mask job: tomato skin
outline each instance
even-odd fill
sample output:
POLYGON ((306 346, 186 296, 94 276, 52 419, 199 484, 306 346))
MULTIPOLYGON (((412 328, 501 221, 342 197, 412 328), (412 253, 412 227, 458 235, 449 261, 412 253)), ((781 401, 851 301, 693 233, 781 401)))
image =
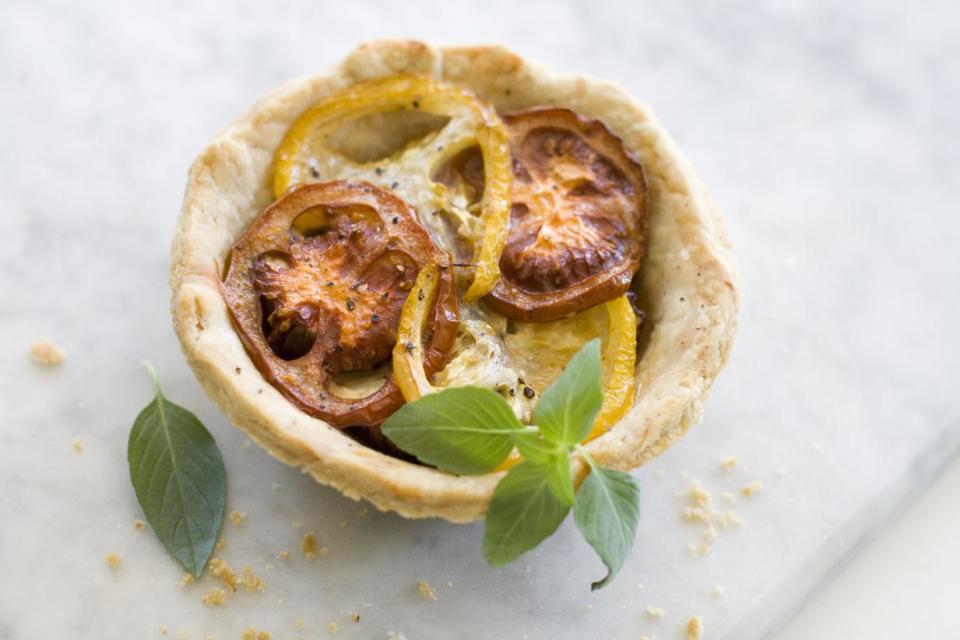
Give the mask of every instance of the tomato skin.
MULTIPOLYGON (((337 373, 372 371, 390 359, 402 305, 419 271, 428 265, 448 265, 448 255, 437 247, 420 224, 412 207, 391 193, 367 183, 337 180, 294 187, 268 208, 252 224, 234 246, 221 289, 242 342, 262 373, 275 387, 302 410, 337 427, 378 425, 403 404, 403 396, 392 377, 367 396, 346 398, 329 389, 337 373)), ((423 364, 431 373, 443 367, 452 348, 459 320, 456 288, 451 275, 444 271, 430 323, 431 334, 423 364)))
POLYGON ((585 309, 617 298, 625 293, 644 255, 647 208, 647 187, 642 167, 626 150, 621 141, 599 121, 587 119, 570 110, 558 108, 539 108, 502 116, 511 138, 514 178, 511 196, 511 220, 507 241, 500 259, 501 279, 485 300, 493 309, 513 319, 529 322, 548 322, 570 316, 585 309))

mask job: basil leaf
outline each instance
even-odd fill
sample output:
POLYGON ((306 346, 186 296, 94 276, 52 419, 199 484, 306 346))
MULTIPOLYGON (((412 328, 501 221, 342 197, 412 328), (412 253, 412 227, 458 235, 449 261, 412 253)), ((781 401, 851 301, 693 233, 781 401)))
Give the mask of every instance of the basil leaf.
POLYGON ((413 402, 405 404, 383 424, 382 432, 404 451, 415 456, 421 461, 444 470, 460 474, 480 474, 491 470, 504 460, 514 446, 510 435, 524 428, 501 395, 489 389, 474 387, 457 387, 426 395, 413 402))
POLYGON ((150 363, 144 363, 153 380, 156 394, 154 400, 143 409, 135 420, 129 436, 127 454, 131 481, 145 516, 160 540, 174 557, 188 572, 199 578, 212 552, 221 526, 226 501, 225 472, 221 456, 212 435, 192 413, 166 399, 161 392, 156 373, 150 363))
POLYGON ((570 461, 568 453, 564 451, 556 453, 548 459, 542 467, 549 487, 560 501, 568 506, 574 506, 575 498, 574 488, 570 468, 570 461))
POLYGON ((625 472, 599 468, 582 448, 578 448, 591 467, 591 472, 579 487, 574 507, 575 522, 582 535, 598 554, 608 570, 607 575, 599 581, 592 583, 591 590, 599 589, 608 584, 621 567, 631 550, 636 534, 640 515, 639 508, 640 492, 634 478, 625 472))
POLYGON ((554 533, 566 516, 570 507, 559 500, 549 486, 545 467, 526 461, 512 468, 497 485, 486 516, 483 546, 484 556, 489 564, 496 567, 509 563, 554 533))
POLYGON ((567 447, 575 445, 587 436, 602 406, 600 339, 593 339, 585 344, 571 359, 559 377, 542 394, 534 414, 534 422, 548 440, 567 447))
POLYGON ((519 432, 512 435, 514 444, 518 449, 522 456, 526 459, 539 464, 545 464, 560 451, 566 452, 566 447, 559 447, 555 444, 547 440, 540 433, 533 433, 519 432))

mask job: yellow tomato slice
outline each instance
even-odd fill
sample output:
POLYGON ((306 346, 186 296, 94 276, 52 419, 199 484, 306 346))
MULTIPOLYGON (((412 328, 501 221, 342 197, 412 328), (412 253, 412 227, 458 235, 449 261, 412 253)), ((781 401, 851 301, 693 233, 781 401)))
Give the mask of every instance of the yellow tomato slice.
MULTIPOLYGON (((516 332, 507 336, 508 347, 523 363, 521 368, 528 372, 528 381, 541 391, 555 379, 572 356, 589 340, 599 336, 602 340, 602 384, 604 395, 602 408, 584 442, 588 442, 606 432, 629 411, 633 404, 635 392, 636 338, 636 316, 625 295, 569 318, 549 323, 517 323, 516 332)), ((495 470, 507 470, 522 461, 522 456, 516 450, 495 470)))

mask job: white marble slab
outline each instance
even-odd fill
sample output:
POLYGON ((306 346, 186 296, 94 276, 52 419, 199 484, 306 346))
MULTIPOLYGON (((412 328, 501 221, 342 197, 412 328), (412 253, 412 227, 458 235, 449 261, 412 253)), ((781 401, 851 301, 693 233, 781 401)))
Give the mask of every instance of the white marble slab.
POLYGON ((9 0, 0 5, 0 292, 3 418, 0 427, 0 638, 158 638, 163 624, 171 636, 237 638, 246 627, 270 630, 275 638, 329 638, 328 622, 338 622, 338 637, 372 639, 402 632, 410 640, 440 638, 675 638, 690 615, 703 615, 708 638, 762 638, 838 561, 874 530, 957 446, 960 303, 958 125, 958 12, 949 6, 887 2, 818 6, 798 0, 736 4, 503 2, 383 3, 251 2, 58 3, 9 0), (276 83, 335 61, 359 41, 390 34, 451 42, 503 42, 555 68, 613 78, 656 107, 698 166, 726 217, 744 282, 742 325, 731 365, 714 390, 704 423, 665 456, 636 473, 644 489, 643 517, 635 552, 612 587, 592 595, 587 585, 603 571, 571 525, 516 565, 494 571, 480 557, 481 525, 462 527, 371 513, 270 458, 227 424, 200 391, 180 355, 167 318, 166 256, 189 162, 218 128, 276 83), (238 594, 217 610, 199 603, 211 584, 178 587, 181 573, 151 534, 132 530, 139 511, 128 481, 124 450, 128 428, 151 391, 138 363, 144 357, 156 363, 169 396, 197 413, 218 439, 228 470, 229 507, 250 514, 241 529, 226 525, 224 558, 237 567, 250 563, 268 586, 265 594, 238 594), (702 529, 680 520, 681 496, 694 476, 716 495, 761 479, 765 490, 733 506, 744 526, 722 532, 703 559, 690 552, 702 529), (30 341, 45 334, 70 351, 64 366, 44 371, 25 356, 30 341), (307 561, 296 552, 297 539, 309 529, 331 550, 326 558, 307 561), (437 587, 437 602, 419 597, 419 578, 437 587), (124 565, 114 573, 102 561, 106 552, 119 552, 124 565), (729 454, 741 459, 733 473, 721 472, 718 460, 729 454), (665 609, 659 621, 644 613, 648 604, 665 609), (86 445, 82 455, 70 448, 75 436, 86 445), (289 549, 291 560, 271 559, 289 549))

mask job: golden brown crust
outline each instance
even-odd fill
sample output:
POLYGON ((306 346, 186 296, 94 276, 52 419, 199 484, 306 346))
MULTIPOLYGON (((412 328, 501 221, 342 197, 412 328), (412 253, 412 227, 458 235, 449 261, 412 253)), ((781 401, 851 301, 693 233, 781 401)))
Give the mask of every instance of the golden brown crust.
MULTIPOLYGON (((641 272, 641 289, 652 330, 637 367, 637 400, 626 417, 587 447, 599 463, 623 470, 641 465, 665 450, 701 417, 704 397, 729 355, 739 303, 735 273, 718 215, 691 166, 653 115, 612 84, 589 79, 556 76, 500 47, 435 47, 408 41, 379 41, 360 46, 342 64, 311 77, 290 81, 272 92, 219 134, 192 166, 172 249, 170 278, 174 326, 184 352, 199 381, 229 419, 280 460, 302 469, 353 498, 366 498, 379 508, 411 517, 439 516, 458 523, 482 518, 500 474, 460 478, 396 459, 358 444, 340 431, 298 410, 261 376, 235 333, 216 283, 229 248, 270 201, 271 158, 291 122, 312 102, 358 80, 404 73, 424 74, 462 84, 486 98, 503 111, 546 105, 567 107, 604 122, 640 160, 646 172, 650 198, 647 254, 641 272)), ((576 459, 572 466, 579 477, 585 469, 576 459)))

